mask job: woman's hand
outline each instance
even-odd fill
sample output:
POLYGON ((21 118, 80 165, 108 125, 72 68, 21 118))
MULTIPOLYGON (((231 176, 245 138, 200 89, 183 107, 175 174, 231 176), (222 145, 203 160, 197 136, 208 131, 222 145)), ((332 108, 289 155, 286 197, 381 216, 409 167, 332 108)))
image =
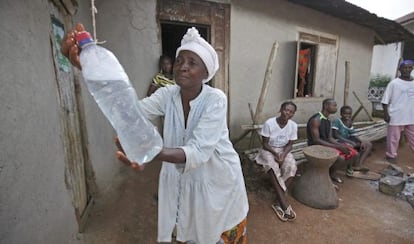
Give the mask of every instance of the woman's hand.
POLYGON ((79 22, 74 30, 72 30, 68 31, 64 37, 61 44, 61 52, 64 56, 68 58, 71 63, 71 64, 79 69, 81 69, 81 67, 79 59, 79 55, 81 50, 75 38, 76 34, 81 31, 85 31, 85 30, 84 26, 80 23, 79 22))
POLYGON ((275 157, 275 160, 280 164, 278 165, 282 165, 285 159, 285 157, 284 153, 280 152, 281 153, 277 153, 275 157))
POLYGON ((119 160, 126 165, 132 167, 134 171, 140 172, 138 171, 143 171, 145 167, 144 165, 140 165, 136 162, 132 162, 127 158, 123 149, 121 145, 118 137, 115 137, 115 143, 118 149, 118 151, 116 151, 116 156, 118 159, 119 160))

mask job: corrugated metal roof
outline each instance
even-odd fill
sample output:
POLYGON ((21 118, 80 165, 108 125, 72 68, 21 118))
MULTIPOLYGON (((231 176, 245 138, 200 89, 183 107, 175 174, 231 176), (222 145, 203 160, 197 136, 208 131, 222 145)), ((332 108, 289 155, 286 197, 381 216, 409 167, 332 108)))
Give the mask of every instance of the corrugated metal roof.
POLYGON ((371 29, 376 32, 374 43, 377 44, 386 44, 390 43, 410 40, 414 40, 414 35, 398 23, 378 16, 364 9, 343 0, 287 0, 287 1, 307 7, 324 13, 371 29))
POLYGON ((404 16, 398 18, 394 20, 396 22, 401 24, 402 25, 403 25, 409 22, 414 21, 414 12, 412 12, 404 16))

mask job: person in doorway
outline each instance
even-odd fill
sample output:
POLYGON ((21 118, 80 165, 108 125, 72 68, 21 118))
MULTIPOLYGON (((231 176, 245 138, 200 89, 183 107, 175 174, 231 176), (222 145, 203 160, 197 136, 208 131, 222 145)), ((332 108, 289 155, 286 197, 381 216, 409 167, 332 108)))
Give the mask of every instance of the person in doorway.
POLYGON ((372 150, 372 143, 368 141, 362 140, 356 136, 353 135, 354 131, 352 117, 352 108, 346 104, 345 106, 341 107, 340 112, 340 118, 336 118, 332 123, 332 129, 333 137, 342 143, 345 143, 351 146, 359 152, 359 160, 356 160, 357 165, 354 165, 353 168, 354 171, 361 171, 366 172, 370 170, 362 165, 372 150))
POLYGON ((169 56, 165 55, 161 55, 159 59, 159 69, 160 69, 159 73, 154 76, 150 85, 147 92, 147 96, 149 96, 153 94, 158 88, 163 87, 169 85, 173 85, 176 83, 173 79, 173 75, 172 70, 173 64, 172 60, 169 56))
POLYGON ((337 104, 335 100, 331 98, 327 99, 323 100, 322 107, 322 111, 319 112, 310 117, 307 123, 307 133, 308 145, 320 145, 333 148, 337 150, 339 156, 334 164, 330 167, 329 172, 331 178, 333 182, 339 183, 343 183, 343 180, 338 176, 337 171, 341 168, 345 166, 347 167, 346 174, 347 176, 352 177, 353 173, 352 166, 358 157, 358 153, 353 147, 343 143, 338 142, 332 137, 331 122, 328 116, 337 112, 337 104))
MULTIPOLYGON (((205 84, 213 77, 219 68, 218 57, 213 47, 199 35, 198 30, 193 27, 188 29, 181 42, 181 46, 176 50, 176 61, 173 67, 176 85, 163 87, 156 90, 154 94, 141 100, 139 105, 144 115, 150 120, 159 116, 164 116, 164 147, 152 163, 161 161, 162 165, 159 180, 158 223, 158 242, 171 242, 174 229, 176 230, 176 240, 180 243, 198 243, 202 244, 221 243, 247 243, 246 226, 246 218, 249 206, 239 157, 230 141, 227 125, 227 98, 222 91, 205 84)), ((72 64, 80 68, 78 55, 80 51, 76 42, 73 38, 77 31, 70 31, 63 40, 62 53, 69 58, 72 64)), ((127 159, 121 147, 117 144, 119 149, 116 153, 119 160, 137 171, 142 171, 144 167, 127 159)))
POLYGON ((400 63, 399 68, 400 76, 390 82, 387 86, 382 98, 381 104, 382 102, 384 113, 384 120, 388 123, 387 130, 387 144, 386 159, 392 163, 397 163, 397 152, 402 130, 409 142, 410 147, 414 152, 414 83, 411 74, 414 65, 414 61, 410 60, 405 60, 400 63))
POLYGON ((263 166, 264 170, 267 171, 275 188, 278 204, 272 205, 273 209, 281 221, 292 221, 296 218, 296 214, 289 203, 288 203, 286 195, 287 189, 296 173, 297 169, 296 162, 291 152, 294 141, 297 140, 297 124, 291 120, 295 113, 297 108, 293 102, 288 101, 281 104, 280 111, 280 116, 270 118, 265 122, 261 131, 263 145, 256 159, 257 163, 263 166))

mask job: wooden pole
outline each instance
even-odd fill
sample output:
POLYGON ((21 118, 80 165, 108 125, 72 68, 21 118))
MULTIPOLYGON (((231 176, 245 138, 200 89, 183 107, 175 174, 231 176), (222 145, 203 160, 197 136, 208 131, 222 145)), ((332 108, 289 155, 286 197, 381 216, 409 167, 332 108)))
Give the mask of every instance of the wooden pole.
POLYGON ((272 70, 273 64, 276 58, 276 55, 278 47, 278 42, 274 42, 273 46, 272 47, 268 62, 264 80, 263 82, 261 91, 259 99, 257 104, 256 111, 254 115, 254 119, 252 123, 257 124, 259 123, 260 116, 262 112, 264 104, 267 91, 270 83, 270 79, 272 74, 272 70))
POLYGON ((351 62, 347 61, 345 63, 345 83, 344 92, 343 105, 348 105, 349 88, 350 82, 350 63, 351 62))

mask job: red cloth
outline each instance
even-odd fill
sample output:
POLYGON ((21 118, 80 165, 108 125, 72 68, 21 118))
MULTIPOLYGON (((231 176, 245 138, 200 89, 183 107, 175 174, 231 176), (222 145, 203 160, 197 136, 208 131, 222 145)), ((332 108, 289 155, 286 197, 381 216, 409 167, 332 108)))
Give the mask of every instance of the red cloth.
POLYGON ((344 146, 348 148, 349 152, 349 154, 346 154, 341 151, 338 149, 335 150, 338 152, 339 156, 345 159, 346 160, 352 159, 354 157, 358 154, 358 151, 352 147, 348 146, 349 145, 341 144, 344 146))

